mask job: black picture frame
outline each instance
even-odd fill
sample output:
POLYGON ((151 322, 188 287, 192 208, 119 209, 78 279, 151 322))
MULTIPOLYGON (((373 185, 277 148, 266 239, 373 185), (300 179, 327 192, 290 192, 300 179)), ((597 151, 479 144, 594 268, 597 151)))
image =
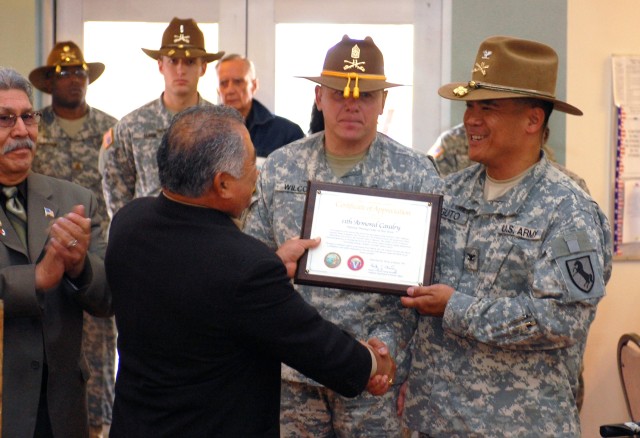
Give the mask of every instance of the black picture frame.
MULTIPOLYGON (((373 197, 376 201, 382 198, 391 198, 399 200, 406 200, 412 203, 424 203, 429 205, 430 214, 424 225, 429 228, 426 243, 419 240, 415 243, 425 247, 417 249, 425 254, 424 273, 423 278, 417 278, 414 285, 418 286, 432 284, 439 238, 439 229, 443 198, 442 195, 426 193, 407 192, 376 188, 371 188, 315 181, 308 182, 301 234, 301 238, 306 239, 319 236, 311 236, 314 220, 318 215, 316 209, 319 203, 317 201, 319 195, 328 191, 332 194, 354 194, 366 201, 368 197, 373 197)), ((299 261, 294 278, 296 284, 317 286, 350 290, 362 292, 369 292, 398 295, 405 295, 409 284, 399 284, 377 280, 347 278, 333 275, 325 275, 312 272, 308 269, 310 251, 306 251, 299 261)))

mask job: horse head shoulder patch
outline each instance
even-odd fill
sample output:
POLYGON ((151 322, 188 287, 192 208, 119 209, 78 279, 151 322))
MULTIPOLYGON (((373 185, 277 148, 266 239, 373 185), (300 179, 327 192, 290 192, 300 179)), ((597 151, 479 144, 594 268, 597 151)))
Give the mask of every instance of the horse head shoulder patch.
POLYGON ((565 261, 569 276, 573 284, 583 292, 588 293, 592 290, 594 283, 594 270, 589 256, 583 256, 570 259, 565 261))
POLYGON ((604 297, 604 280, 595 245, 591 242, 586 231, 580 230, 556 239, 551 244, 552 253, 557 267, 560 271, 568 292, 567 299, 570 302, 604 297))

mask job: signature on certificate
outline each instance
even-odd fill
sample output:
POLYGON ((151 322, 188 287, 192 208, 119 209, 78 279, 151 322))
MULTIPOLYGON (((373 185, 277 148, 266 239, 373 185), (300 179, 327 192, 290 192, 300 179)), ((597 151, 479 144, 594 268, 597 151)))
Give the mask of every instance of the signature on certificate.
POLYGON ((370 266, 370 270, 377 273, 390 274, 396 274, 397 270, 395 266, 391 264, 377 263, 372 263, 370 266))

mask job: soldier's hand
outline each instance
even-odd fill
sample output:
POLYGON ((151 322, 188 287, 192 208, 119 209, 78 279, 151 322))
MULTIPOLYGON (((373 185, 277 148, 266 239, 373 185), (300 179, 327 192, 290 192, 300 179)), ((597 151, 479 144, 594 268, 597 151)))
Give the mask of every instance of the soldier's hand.
POLYGON ((451 296, 454 292, 453 288, 444 284, 435 284, 435 285, 415 287, 409 287, 407 291, 408 296, 401 297, 401 302, 403 306, 410 308, 415 308, 420 314, 434 316, 443 316, 446 307, 451 296))

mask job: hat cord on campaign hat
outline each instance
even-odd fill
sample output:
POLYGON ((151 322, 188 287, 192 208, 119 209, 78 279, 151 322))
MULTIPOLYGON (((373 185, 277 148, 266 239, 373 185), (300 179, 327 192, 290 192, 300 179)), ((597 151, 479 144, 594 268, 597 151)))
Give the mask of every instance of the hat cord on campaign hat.
POLYGON ((351 79, 355 79, 354 83, 353 94, 353 98, 359 98, 359 89, 358 82, 360 78, 364 79, 375 80, 379 80, 386 81, 386 75, 361 74, 353 72, 346 73, 333 71, 329 70, 323 70, 321 74, 323 76, 329 76, 343 78, 347 78, 347 83, 344 89, 343 94, 344 98, 348 98, 351 92, 350 85, 351 79))
MULTIPOLYGON (((472 80, 468 82, 468 87, 474 89, 484 89, 496 91, 502 91, 516 93, 526 95, 531 95, 531 97, 539 96, 540 97, 552 98, 556 97, 552 93, 547 93, 536 90, 504 86, 497 85, 489 83, 472 80)), ((453 90, 453 94, 459 97, 466 95, 469 91, 465 86, 459 86, 453 90)))

